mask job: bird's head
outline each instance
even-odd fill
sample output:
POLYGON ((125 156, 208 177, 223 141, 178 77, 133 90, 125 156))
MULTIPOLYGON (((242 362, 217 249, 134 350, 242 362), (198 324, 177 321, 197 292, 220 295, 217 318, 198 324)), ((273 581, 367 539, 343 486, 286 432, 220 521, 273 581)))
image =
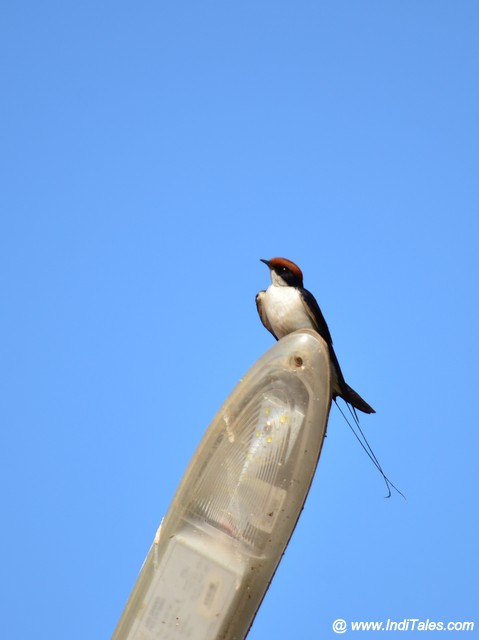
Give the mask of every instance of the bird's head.
POLYGON ((272 283, 275 285, 282 286, 303 287, 303 275, 301 269, 293 262, 285 258, 276 257, 269 260, 261 259, 261 261, 267 265, 270 270, 272 283))

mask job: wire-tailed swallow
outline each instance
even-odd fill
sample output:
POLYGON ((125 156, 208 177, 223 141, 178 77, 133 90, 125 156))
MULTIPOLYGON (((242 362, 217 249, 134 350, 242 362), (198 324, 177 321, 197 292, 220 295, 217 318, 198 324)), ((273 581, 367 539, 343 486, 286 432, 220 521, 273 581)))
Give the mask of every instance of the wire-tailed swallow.
POLYGON ((260 259, 270 268, 272 284, 265 290, 258 293, 256 297, 256 303, 259 315, 263 324, 277 340, 294 331, 307 328, 315 330, 325 341, 329 350, 331 370, 332 398, 341 397, 348 403, 357 409, 365 413, 375 413, 374 409, 365 401, 346 383, 333 347, 330 331, 318 304, 313 295, 303 287, 303 275, 301 269, 293 262, 284 258, 276 257, 269 260, 260 259))

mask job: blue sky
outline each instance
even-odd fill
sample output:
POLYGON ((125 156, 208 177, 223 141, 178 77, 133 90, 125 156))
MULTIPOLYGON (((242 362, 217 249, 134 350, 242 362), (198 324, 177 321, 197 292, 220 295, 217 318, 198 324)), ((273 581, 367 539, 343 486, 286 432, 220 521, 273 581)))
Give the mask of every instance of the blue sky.
POLYGON ((378 412, 361 424, 387 473, 408 497, 385 500, 383 482, 333 406, 325 447, 303 515, 248 638, 333 638, 332 620, 379 620, 411 618, 479 622, 478 592, 477 329, 479 183, 478 4, 472 1, 258 2, 5 2, 0 12, 1 105, 0 273, 2 278, 1 437, 3 616, 8 638, 99 639, 110 637, 161 519, 205 428, 239 379, 273 341, 257 319, 253 296, 268 284, 267 268, 258 260, 281 254, 299 263, 327 319, 346 379, 378 412))

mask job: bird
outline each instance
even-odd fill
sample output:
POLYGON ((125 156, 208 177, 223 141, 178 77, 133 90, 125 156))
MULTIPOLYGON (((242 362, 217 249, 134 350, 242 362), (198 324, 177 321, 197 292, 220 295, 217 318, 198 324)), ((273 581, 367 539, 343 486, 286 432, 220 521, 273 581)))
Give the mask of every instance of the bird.
POLYGON ((256 296, 256 304, 259 316, 266 329, 278 340, 299 329, 313 329, 323 338, 327 345, 329 353, 331 376, 331 396, 362 447, 384 479, 388 492, 386 498, 391 497, 391 487, 405 499, 405 495, 389 480, 371 447, 360 425, 356 409, 367 414, 372 414, 376 411, 355 391, 346 383, 335 352, 330 331, 315 297, 303 285, 303 274, 298 265, 286 258, 276 257, 269 260, 261 259, 269 268, 271 277, 271 285, 265 290, 260 291, 256 296), (354 427, 335 400, 339 396, 346 402, 354 422, 354 427))
POLYGON ((303 285, 303 275, 299 266, 290 260, 280 257, 275 257, 268 260, 260 259, 269 268, 271 277, 271 285, 265 290, 260 291, 256 296, 256 304, 259 316, 264 326, 277 340, 299 329, 312 329, 318 333, 327 344, 330 359, 332 399, 336 400, 338 396, 355 409, 367 414, 375 413, 374 409, 354 390, 346 383, 335 352, 330 331, 315 297, 303 285))

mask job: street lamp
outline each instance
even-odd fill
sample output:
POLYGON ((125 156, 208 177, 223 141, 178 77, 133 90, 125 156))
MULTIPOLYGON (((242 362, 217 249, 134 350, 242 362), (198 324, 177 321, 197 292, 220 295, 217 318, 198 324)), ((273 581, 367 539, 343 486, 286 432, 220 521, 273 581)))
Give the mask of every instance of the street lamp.
POLYGON ((208 428, 184 475, 170 507, 157 533, 113 636, 113 640, 241 640, 245 638, 295 527, 306 498, 322 448, 331 401, 328 348, 321 337, 313 330, 300 330, 283 338, 264 354, 240 381, 223 405, 208 428))

